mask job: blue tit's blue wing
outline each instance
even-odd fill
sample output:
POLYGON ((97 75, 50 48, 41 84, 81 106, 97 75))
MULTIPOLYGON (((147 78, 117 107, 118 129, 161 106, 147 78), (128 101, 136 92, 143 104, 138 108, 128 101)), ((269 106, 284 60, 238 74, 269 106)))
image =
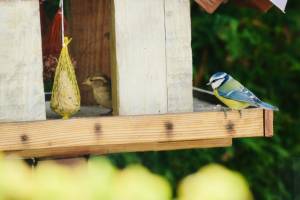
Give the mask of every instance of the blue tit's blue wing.
POLYGON ((248 103, 252 105, 256 105, 260 102, 261 102, 251 91, 246 88, 240 83, 234 79, 232 78, 231 78, 220 87, 219 86, 218 91, 219 95, 225 98, 248 103))
POLYGON ((230 92, 225 92, 221 90, 218 90, 219 95, 225 98, 234 100, 248 103, 254 106, 257 106, 261 101, 250 91, 246 88, 239 88, 239 89, 228 91, 230 92))
POLYGON ((254 95, 251 91, 246 88, 241 84, 237 81, 232 78, 233 79, 229 80, 220 87, 218 89, 218 94, 223 97, 225 98, 234 100, 248 103, 253 106, 273 110, 278 110, 278 108, 262 101, 254 95))

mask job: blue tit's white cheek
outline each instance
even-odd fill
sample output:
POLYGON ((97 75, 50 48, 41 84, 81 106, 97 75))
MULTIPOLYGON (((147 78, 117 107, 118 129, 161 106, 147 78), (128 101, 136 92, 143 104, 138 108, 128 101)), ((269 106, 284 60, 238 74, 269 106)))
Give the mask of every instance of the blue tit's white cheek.
POLYGON ((220 79, 218 80, 213 82, 212 84, 212 88, 215 89, 219 87, 220 87, 224 80, 225 79, 220 79))

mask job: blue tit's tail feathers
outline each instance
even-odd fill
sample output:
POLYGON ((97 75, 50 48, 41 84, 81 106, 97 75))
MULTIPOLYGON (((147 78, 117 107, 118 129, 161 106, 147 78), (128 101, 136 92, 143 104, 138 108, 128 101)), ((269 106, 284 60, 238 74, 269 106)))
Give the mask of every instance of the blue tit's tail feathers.
POLYGON ((261 102, 257 105, 260 107, 268 110, 279 111, 279 109, 277 107, 264 102, 261 102))

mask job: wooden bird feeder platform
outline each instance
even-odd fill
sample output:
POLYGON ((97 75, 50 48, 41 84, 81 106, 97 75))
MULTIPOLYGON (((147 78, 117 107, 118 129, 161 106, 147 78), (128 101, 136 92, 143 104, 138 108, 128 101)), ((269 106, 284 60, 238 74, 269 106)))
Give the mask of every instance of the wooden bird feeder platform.
POLYGON ((38 0, 13 0, 11 1, 0 1, 0 45, 0 95, 0 151, 25 157, 70 157, 91 154, 103 154, 121 152, 173 150, 178 149, 221 147, 231 146, 233 138, 256 137, 269 137, 273 135, 273 112, 260 109, 246 109, 241 112, 235 111, 222 112, 218 109, 207 107, 203 104, 197 104, 198 98, 193 98, 190 0, 113 0, 94 0, 88 1, 70 0, 70 33, 73 40, 71 47, 71 54, 78 62, 76 70, 78 82, 81 83, 87 76, 100 71, 106 74, 111 74, 114 116, 82 115, 86 107, 93 111, 97 111, 91 92, 80 85, 82 100, 82 111, 72 119, 68 120, 53 119, 51 113, 46 110, 42 72, 42 43, 38 0))
POLYGON ((91 154, 104 154, 122 152, 145 151, 152 151, 197 148, 223 147, 230 146, 233 138, 256 137, 269 137, 273 135, 273 112, 260 109, 247 109, 242 111, 242 115, 237 111, 231 111, 226 113, 226 117, 223 112, 200 112, 176 114, 137 116, 100 117, 96 118, 82 118, 67 120, 52 120, 32 122, 6 123, 0 124, 0 151, 10 154, 17 154, 24 157, 63 157, 84 155, 91 154))

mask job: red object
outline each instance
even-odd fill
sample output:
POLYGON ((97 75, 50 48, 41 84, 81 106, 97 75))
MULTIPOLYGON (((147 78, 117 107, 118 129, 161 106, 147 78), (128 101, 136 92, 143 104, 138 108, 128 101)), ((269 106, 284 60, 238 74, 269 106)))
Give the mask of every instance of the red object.
MULTIPOLYGON (((49 31, 43 41, 43 54, 44 56, 51 55, 57 56, 59 55, 62 48, 62 32, 61 21, 63 16, 62 15, 61 9, 59 9, 56 14, 55 16, 52 24, 49 31)), ((66 30, 67 24, 67 23, 65 19, 64 20, 64 26, 66 30)))
POLYGON ((224 0, 195 0, 196 2, 197 3, 207 12, 211 14, 212 13, 219 7, 224 0))
POLYGON ((251 0, 251 1, 254 5, 254 6, 263 12, 267 12, 273 5, 272 2, 271 2, 268 0, 251 0))
POLYGON ((273 5, 271 1, 267 0, 235 0, 235 4, 236 3, 241 6, 247 7, 254 8, 261 10, 263 12, 267 12, 273 5))
POLYGON ((42 0, 39 1, 40 5, 40 19, 41 29, 42 37, 44 37, 46 35, 49 24, 49 20, 45 12, 44 5, 44 1, 42 0))

